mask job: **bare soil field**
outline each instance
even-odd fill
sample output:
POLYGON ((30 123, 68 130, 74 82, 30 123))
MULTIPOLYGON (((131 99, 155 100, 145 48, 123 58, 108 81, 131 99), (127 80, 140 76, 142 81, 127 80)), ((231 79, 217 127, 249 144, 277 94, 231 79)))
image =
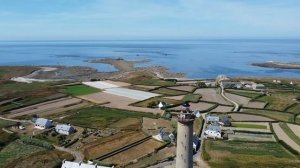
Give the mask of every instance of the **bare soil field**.
POLYGON ((232 113, 230 114, 229 114, 233 120, 238 121, 266 121, 266 122, 270 121, 274 121, 275 120, 266 117, 253 115, 245 114, 236 113, 232 113))
POLYGON ((156 113, 161 113, 164 111, 157 109, 145 108, 141 107, 129 106, 131 104, 136 102, 137 100, 115 95, 109 94, 110 93, 98 92, 100 93, 96 93, 88 95, 80 96, 80 98, 90 101, 94 103, 101 104, 106 107, 129 110, 141 112, 148 112, 158 114, 156 113), (108 104, 103 104, 106 103, 108 104))
POLYGON ((263 134, 241 133, 237 132, 234 134, 229 134, 228 136, 229 140, 238 140, 253 141, 257 141, 262 142, 260 141, 274 142, 276 141, 273 135, 271 134, 263 134))
POLYGON ((179 81, 175 83, 178 85, 196 85, 198 81, 179 81))
POLYGON ((300 138, 300 126, 299 125, 291 124, 287 123, 288 126, 294 133, 296 135, 300 138))
POLYGON ((203 89, 197 89, 194 93, 194 94, 198 94, 202 95, 202 96, 201 100, 206 101, 219 103, 220 104, 231 105, 231 103, 227 101, 218 93, 218 89, 210 88, 205 88, 203 89))
POLYGON ((154 86, 140 85, 135 85, 135 86, 144 88, 149 89, 156 89, 157 88, 162 86, 154 86))
POLYGON ((176 153, 176 147, 174 146, 172 147, 167 147, 148 157, 142 158, 144 159, 139 160, 139 162, 125 166, 127 168, 133 168, 148 167, 150 165, 156 164, 157 162, 158 161, 167 159, 169 157, 175 157, 176 153))
MULTIPOLYGON (((27 115, 45 113, 56 113, 62 111, 66 111, 71 108, 68 107, 74 108, 71 106, 76 105, 78 105, 82 103, 82 100, 77 98, 68 98, 64 99, 59 99, 62 101, 53 101, 39 104, 23 108, 11 111, 11 113, 5 116, 8 118, 13 118, 22 116, 27 115), (57 110, 59 111, 56 111, 57 110)), ((83 104, 82 106, 86 105, 87 104, 83 104)))
POLYGON ((226 112, 231 112, 233 109, 233 107, 229 106, 224 106, 220 105, 218 106, 214 109, 210 111, 213 112, 221 112, 225 113, 226 112))
POLYGON ((139 128, 141 123, 141 120, 137 118, 125 118, 127 119, 123 119, 116 122, 110 125, 110 127, 115 128, 127 128, 127 129, 132 127, 135 128, 139 128))
POLYGON ((118 81, 106 80, 103 82, 106 82, 110 84, 115 85, 119 87, 126 87, 132 85, 129 83, 118 81))
POLYGON ((183 95, 179 95, 181 96, 175 96, 163 97, 168 99, 179 100, 180 101, 181 100, 186 96, 183 95))
POLYGON ((172 87, 168 87, 168 88, 182 91, 190 92, 194 91, 196 87, 190 86, 176 86, 172 87))
MULTIPOLYGON (((200 111, 206 110, 212 107, 213 105, 214 107, 214 104, 203 102, 199 102, 197 103, 188 103, 190 104, 190 108, 195 111, 199 110, 200 111)), ((176 110, 181 110, 181 106, 177 106, 177 107, 171 109, 176 110)))
POLYGON ((102 138, 94 142, 84 145, 81 150, 84 154, 87 159, 94 159, 112 151, 139 140, 146 137, 142 132, 127 132, 123 133, 119 133, 112 136, 106 137, 107 138, 102 138))
POLYGON ((243 107, 258 108, 264 108, 266 104, 267 103, 259 102, 253 102, 252 103, 251 98, 249 98, 233 94, 229 93, 225 93, 226 97, 227 97, 232 100, 239 104, 245 106, 243 107))
POLYGON ((105 163, 112 163, 117 164, 118 167, 121 167, 125 165, 130 163, 130 162, 140 158, 154 152, 156 148, 160 147, 162 144, 162 143, 152 139, 151 139, 147 141, 134 147, 127 150, 111 157, 104 160, 102 161, 105 163))
POLYGON ((291 147, 299 152, 300 152, 300 146, 291 139, 289 137, 282 129, 279 124, 280 123, 272 123, 273 129, 275 133, 278 137, 279 139, 283 141, 287 144, 291 146, 291 147))
POLYGON ((171 121, 166 120, 162 119, 155 119, 143 117, 143 131, 149 134, 154 135, 158 134, 159 133, 159 129, 161 128, 165 129, 163 130, 167 132, 172 132, 174 129, 171 124, 171 121))

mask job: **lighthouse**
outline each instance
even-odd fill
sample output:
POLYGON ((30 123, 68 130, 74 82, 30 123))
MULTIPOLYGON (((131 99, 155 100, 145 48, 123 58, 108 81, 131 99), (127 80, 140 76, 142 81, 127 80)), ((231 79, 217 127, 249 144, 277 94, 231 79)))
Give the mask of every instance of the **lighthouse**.
POLYGON ((193 125, 195 118, 195 117, 194 113, 190 110, 190 106, 187 102, 182 105, 182 110, 178 116, 177 137, 177 141, 176 162, 176 168, 192 168, 193 166, 193 125))

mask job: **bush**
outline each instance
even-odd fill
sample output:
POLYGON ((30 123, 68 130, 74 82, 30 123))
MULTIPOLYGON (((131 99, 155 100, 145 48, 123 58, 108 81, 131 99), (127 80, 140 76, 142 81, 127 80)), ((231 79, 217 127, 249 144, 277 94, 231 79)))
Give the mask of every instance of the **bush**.
POLYGON ((157 106, 158 104, 156 101, 152 101, 148 103, 147 106, 149 108, 151 108, 157 106))
POLYGON ((74 140, 70 142, 63 146, 66 148, 76 143, 79 139, 78 138, 74 139, 74 140))
POLYGON ((23 143, 30 145, 32 145, 42 147, 50 150, 54 149, 53 145, 50 144, 50 143, 36 139, 31 138, 27 137, 24 137, 21 139, 23 143))
POLYGON ((201 81, 198 81, 197 84, 198 87, 201 88, 206 88, 207 87, 205 83, 201 81))

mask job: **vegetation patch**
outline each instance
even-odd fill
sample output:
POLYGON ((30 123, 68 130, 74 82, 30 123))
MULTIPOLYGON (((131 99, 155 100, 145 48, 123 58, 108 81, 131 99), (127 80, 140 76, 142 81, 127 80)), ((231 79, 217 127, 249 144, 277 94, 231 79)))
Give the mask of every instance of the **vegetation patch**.
POLYGON ((17 123, 16 122, 4 120, 0 119, 0 128, 4 128, 16 125, 17 123))
POLYGON ((182 101, 185 102, 192 102, 196 103, 199 102, 199 101, 201 97, 202 96, 198 94, 194 94, 188 93, 190 94, 185 95, 182 101))
POLYGON ((171 105, 171 104, 174 105, 178 105, 182 103, 181 101, 170 99, 159 97, 155 97, 153 98, 152 98, 142 101, 132 104, 133 106, 142 107, 146 107, 150 108, 157 107, 160 102, 164 102, 171 105))
POLYGON ((82 109, 75 113, 74 114, 62 119, 63 122, 67 123, 71 123, 71 124, 83 127, 94 128, 104 128, 109 126, 109 125, 126 118, 137 118, 141 119, 142 117, 157 118, 157 116, 149 113, 131 112, 126 110, 116 109, 98 106, 93 106, 95 107, 91 107, 83 109, 82 109))
POLYGON ((300 104, 298 103, 294 105, 287 109, 288 112, 291 112, 295 114, 300 114, 300 104))
POLYGON ((195 119, 194 124, 194 133, 195 131, 196 135, 200 135, 201 133, 201 132, 203 125, 204 119, 201 117, 203 116, 200 117, 195 119))
POLYGON ((247 110, 243 110, 243 112, 251 113, 252 114, 256 114, 264 116, 280 121, 289 122, 293 122, 294 120, 294 115, 293 115, 290 113, 280 112, 264 110, 260 110, 246 109, 247 110))
POLYGON ((268 103, 266 107, 266 109, 269 109, 282 111, 286 109, 289 106, 295 103, 295 101, 293 99, 297 96, 289 93, 285 93, 277 92, 276 93, 272 93, 270 96, 266 96, 260 97, 257 99, 255 100, 262 101, 268 103))
POLYGON ((141 85, 156 86, 174 86, 176 85, 176 81, 174 80, 163 80, 151 77, 152 76, 142 75, 140 76, 134 77, 127 80, 126 81, 126 82, 137 85, 141 85))
POLYGON ((67 86, 64 91, 64 93, 75 96, 78 96, 90 94, 100 92, 100 90, 95 88, 84 85, 70 85, 72 86, 67 86))
POLYGON ((262 95, 261 93, 257 92, 244 91, 234 90, 225 90, 229 93, 235 94, 237 95, 247 97, 253 99, 254 99, 262 95))
POLYGON ((289 137, 290 138, 296 143, 300 146, 300 137, 297 136, 289 127, 286 123, 281 123, 279 124, 280 126, 289 137))
POLYGON ((233 128, 234 127, 242 128, 246 128, 261 129, 267 129, 267 126, 265 125, 251 124, 237 123, 232 123, 233 128))

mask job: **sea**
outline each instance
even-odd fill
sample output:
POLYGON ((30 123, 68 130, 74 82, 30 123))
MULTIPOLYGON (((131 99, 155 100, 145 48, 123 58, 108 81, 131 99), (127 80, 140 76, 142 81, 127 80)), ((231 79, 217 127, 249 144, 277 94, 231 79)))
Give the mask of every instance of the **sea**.
POLYGON ((300 78, 300 70, 267 68, 252 66, 253 63, 272 61, 287 62, 300 62, 300 40, 291 39, 287 40, 280 39, 276 40, 235 39, 233 40, 223 39, 217 40, 145 40, 137 41, 133 40, 111 41, 19 41, 0 41, 0 66, 9 65, 32 65, 37 66, 54 65, 77 66, 86 66, 95 68, 99 71, 109 72, 117 70, 113 66, 105 64, 95 63, 88 63, 89 60, 108 58, 122 58, 128 60, 140 60, 149 59, 150 62, 136 65, 137 67, 154 66, 164 66, 168 68, 170 72, 180 72, 185 73, 187 78, 203 79, 212 78, 222 74, 232 77, 273 77, 300 78))

